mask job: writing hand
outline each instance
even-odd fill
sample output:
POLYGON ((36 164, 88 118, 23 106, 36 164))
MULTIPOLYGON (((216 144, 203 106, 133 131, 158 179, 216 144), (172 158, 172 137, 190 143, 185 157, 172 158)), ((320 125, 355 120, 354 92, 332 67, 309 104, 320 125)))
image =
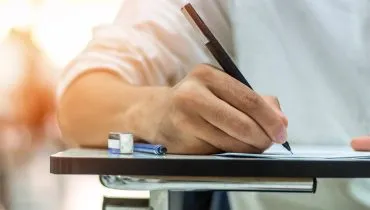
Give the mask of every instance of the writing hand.
POLYGON ((264 97, 259 95, 238 81, 234 79, 225 73, 207 65, 199 65, 187 76, 175 86, 156 93, 156 98, 147 103, 146 108, 155 107, 155 110, 148 112, 146 119, 151 119, 149 126, 142 130, 151 130, 153 134, 149 141, 156 143, 164 144, 170 153, 201 154, 213 153, 222 151, 233 152, 250 152, 259 153, 271 146, 272 142, 283 143, 286 141, 286 132, 287 120, 281 112, 276 98, 268 96, 264 97))

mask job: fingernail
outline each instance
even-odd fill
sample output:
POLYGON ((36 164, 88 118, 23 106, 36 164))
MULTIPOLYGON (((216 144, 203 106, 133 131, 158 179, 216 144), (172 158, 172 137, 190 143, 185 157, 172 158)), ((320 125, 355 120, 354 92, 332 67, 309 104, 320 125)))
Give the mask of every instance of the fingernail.
POLYGON ((282 128, 276 137, 275 141, 278 143, 282 143, 286 142, 287 138, 287 132, 286 128, 283 128, 283 130, 282 128))
POLYGON ((286 118, 286 115, 281 111, 276 112, 280 115, 280 117, 286 118))

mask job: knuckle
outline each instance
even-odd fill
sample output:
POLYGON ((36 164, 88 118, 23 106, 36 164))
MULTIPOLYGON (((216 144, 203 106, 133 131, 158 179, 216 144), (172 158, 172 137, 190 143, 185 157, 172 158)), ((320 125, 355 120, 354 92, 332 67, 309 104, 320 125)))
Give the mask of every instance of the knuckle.
POLYGON ((209 66, 205 64, 199 64, 190 72, 190 76, 195 78, 201 81, 205 81, 214 75, 214 70, 209 66))
POLYGON ((176 112, 172 115, 171 122, 172 120, 172 125, 176 128, 182 128, 186 127, 189 123, 189 118, 183 113, 176 111, 178 112, 176 112))
POLYGON ((248 92, 248 93, 240 97, 242 97, 242 101, 246 106, 248 109, 253 110, 258 109, 262 107, 262 100, 260 96, 259 95, 252 92, 248 92))
POLYGON ((195 85, 189 82, 185 82, 177 88, 173 96, 173 101, 176 107, 180 107, 195 106, 197 103, 199 97, 200 97, 198 92, 196 91, 195 90, 195 85))
POLYGON ((246 139, 250 137, 252 133, 252 128, 250 124, 244 120, 236 120, 238 121, 234 121, 232 125, 236 133, 240 135, 240 139, 246 139))
POLYGON ((213 114, 216 122, 222 122, 227 121, 228 115, 228 113, 223 109, 218 109, 214 111, 213 114))
POLYGON ((235 83, 231 82, 229 82, 228 83, 227 78, 223 77, 224 78, 219 78, 220 83, 224 84, 219 88, 221 88, 226 92, 230 94, 231 95, 236 96, 240 95, 238 94, 238 90, 235 86, 235 83))

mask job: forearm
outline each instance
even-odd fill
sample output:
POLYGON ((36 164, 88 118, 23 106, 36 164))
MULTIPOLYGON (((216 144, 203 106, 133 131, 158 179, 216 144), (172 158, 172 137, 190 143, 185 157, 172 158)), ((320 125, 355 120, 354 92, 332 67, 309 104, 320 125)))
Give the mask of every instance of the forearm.
POLYGON ((160 93, 167 91, 168 87, 148 87, 133 86, 128 84, 121 78, 111 73, 103 71, 95 71, 86 74, 75 80, 66 91, 60 101, 58 112, 58 117, 60 126, 64 140, 83 146, 90 147, 106 147, 107 143, 107 136, 109 132, 114 131, 131 132, 137 137, 145 139, 152 139, 154 134, 153 124, 157 124, 156 120, 160 118, 155 111, 157 105, 152 101, 162 101, 161 97, 165 95, 160 93))
MULTIPOLYGON (((84 146, 106 146, 106 137, 109 131, 131 131, 137 136, 148 140, 153 139, 153 125, 157 125, 158 115, 152 100, 155 95, 157 103, 161 103, 158 98, 161 92, 169 88, 164 85, 174 85, 184 77, 193 66, 199 63, 212 63, 205 47, 199 44, 193 30, 179 10, 183 4, 183 0, 173 1, 162 0, 157 2, 139 0, 125 2, 114 23, 99 27, 94 30, 93 38, 88 45, 67 67, 60 81, 58 94, 59 102, 59 123, 62 130, 63 138, 84 146), (81 74, 95 68, 103 68, 107 70, 104 74, 102 71, 87 74, 75 80, 81 74), (163 87, 140 87, 140 85, 156 86, 161 85, 163 87), (120 78, 126 78, 126 82, 120 78), (151 122, 153 124, 146 129, 151 122), (120 76, 115 77, 115 73, 120 76)), ((204 14, 222 13, 213 7, 208 12, 204 11, 204 14)), ((194 0, 201 9, 203 1, 194 0)), ((218 19, 207 18, 215 23, 219 26, 218 19)), ((221 28, 227 28, 227 24, 221 28)))

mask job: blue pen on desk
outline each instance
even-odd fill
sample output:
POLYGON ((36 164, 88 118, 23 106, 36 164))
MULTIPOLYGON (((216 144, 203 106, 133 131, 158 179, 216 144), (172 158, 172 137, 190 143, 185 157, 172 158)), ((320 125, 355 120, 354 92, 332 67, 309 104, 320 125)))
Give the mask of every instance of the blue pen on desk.
POLYGON ((153 154, 158 155, 162 155, 166 154, 167 150, 167 148, 162 145, 157 145, 141 143, 135 143, 134 146, 134 152, 140 152, 153 154))

